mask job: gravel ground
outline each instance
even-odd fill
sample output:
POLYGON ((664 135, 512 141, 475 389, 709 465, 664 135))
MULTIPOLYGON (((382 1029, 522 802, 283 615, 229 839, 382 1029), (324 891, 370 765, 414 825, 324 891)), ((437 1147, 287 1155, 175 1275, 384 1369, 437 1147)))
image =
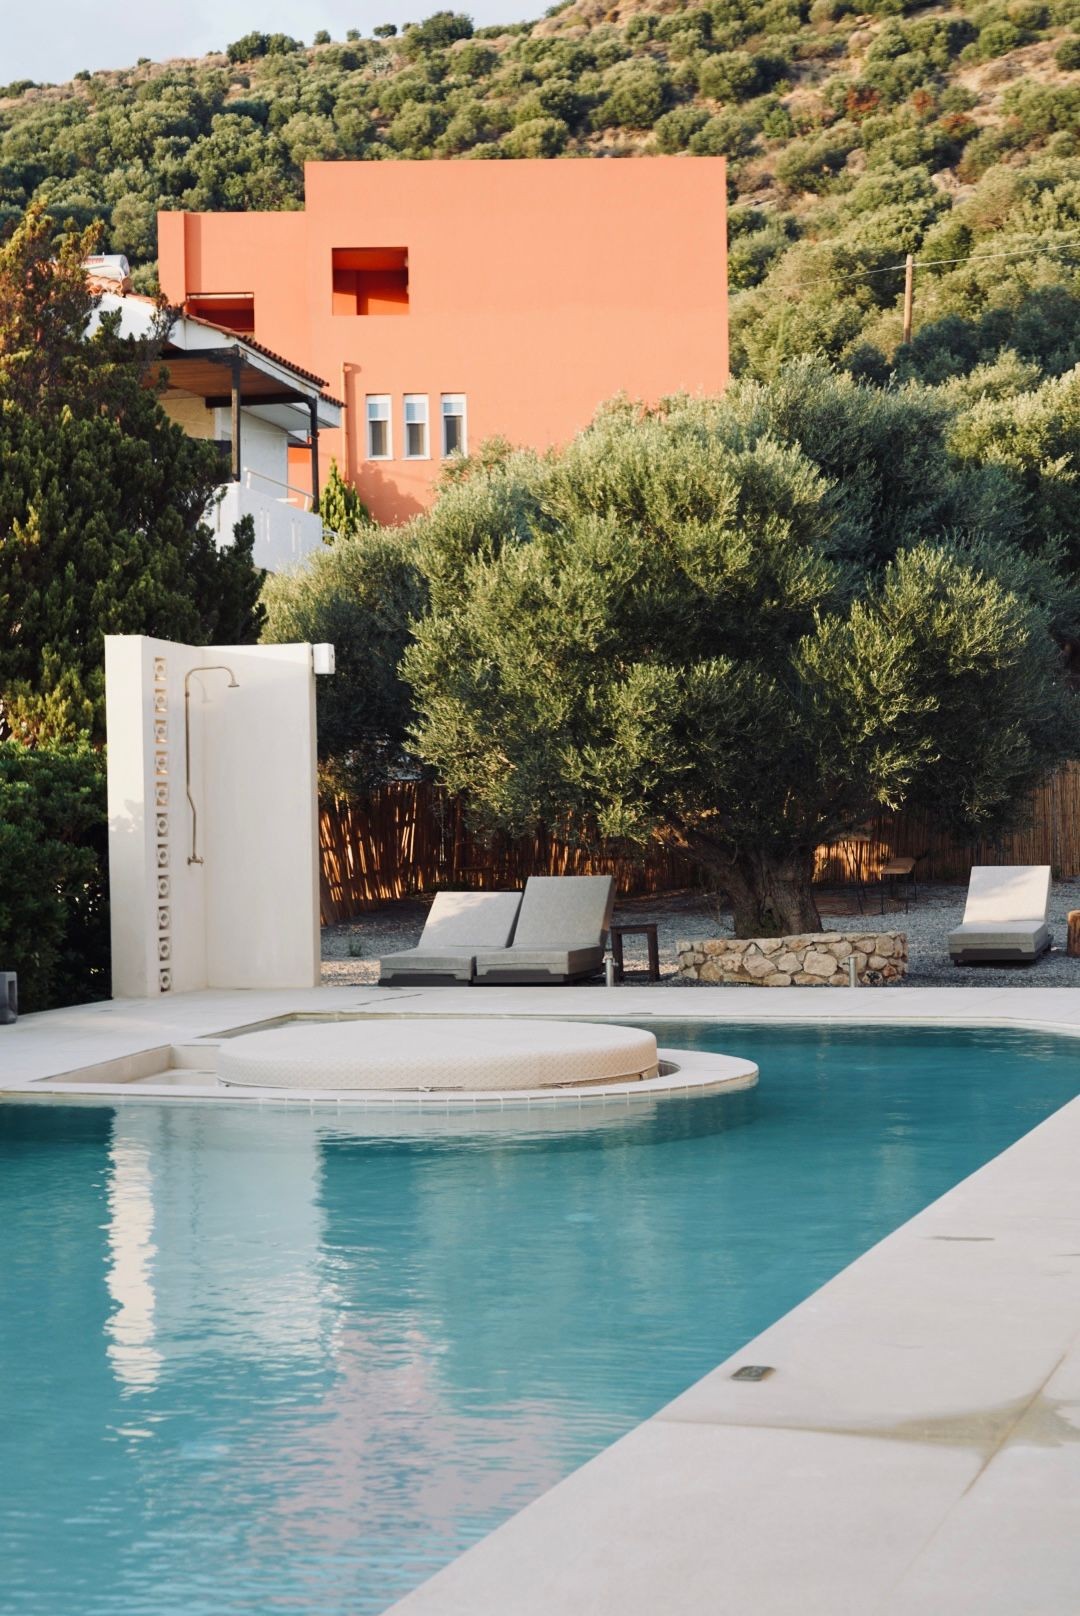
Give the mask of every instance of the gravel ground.
MULTIPOLYGON (((920 886, 907 914, 901 904, 889 903, 882 923, 873 894, 867 900, 867 920, 907 934, 910 953, 908 983, 919 986, 959 985, 992 988, 1027 986, 1080 986, 1080 961, 1065 956, 1066 912, 1080 907, 1080 881, 1056 881, 1052 889, 1051 912, 1052 951, 1033 966, 956 967, 947 956, 947 932, 962 919, 966 888, 956 885, 920 886)), ((379 956, 417 945, 430 900, 406 899, 322 931, 323 981, 340 985, 370 984, 378 981, 379 956)), ((698 891, 622 900, 616 910, 616 920, 657 921, 662 979, 667 985, 698 986, 674 978, 676 942, 732 935, 731 917, 698 891)), ((830 892, 820 899, 825 930, 866 929, 850 895, 830 892)), ((626 940, 627 971, 645 968, 645 938, 626 940)), ((628 980, 644 983, 644 974, 628 980)))

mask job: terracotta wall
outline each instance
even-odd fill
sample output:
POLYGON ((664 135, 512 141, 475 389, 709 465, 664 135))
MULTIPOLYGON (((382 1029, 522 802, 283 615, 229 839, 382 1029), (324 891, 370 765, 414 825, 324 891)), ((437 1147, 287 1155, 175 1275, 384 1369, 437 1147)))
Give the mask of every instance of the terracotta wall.
POLYGON ((673 391, 716 392, 727 382, 726 178, 723 159, 657 158, 615 161, 311 163, 305 169, 306 204, 302 213, 159 215, 161 282, 170 303, 206 293, 254 294, 256 339, 289 360, 326 378, 329 392, 347 401, 348 442, 324 433, 321 458, 346 461, 364 499, 381 520, 404 520, 429 503, 441 468, 438 437, 441 394, 466 395, 470 447, 495 434, 540 448, 566 440, 587 423, 600 403, 620 392, 652 402, 673 391), (333 261, 404 248, 408 256, 408 309, 392 302, 393 315, 335 313, 333 261), (367 462, 364 419, 366 394, 391 395, 394 459, 367 462), (402 399, 407 392, 429 397, 431 459, 405 461, 402 399))

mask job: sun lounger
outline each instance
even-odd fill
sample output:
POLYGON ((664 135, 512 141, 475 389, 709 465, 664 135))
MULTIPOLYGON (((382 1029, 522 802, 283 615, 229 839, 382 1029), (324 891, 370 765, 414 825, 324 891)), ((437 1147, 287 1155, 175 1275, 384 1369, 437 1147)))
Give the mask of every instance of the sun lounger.
POLYGON ((475 985, 570 983, 598 975, 603 966, 605 936, 609 928, 614 899, 614 879, 609 876, 528 878, 511 947, 494 950, 477 950, 475 985))
POLYGON ((380 963, 380 984, 438 985, 467 984, 472 980, 477 951, 503 947, 512 937, 521 899, 519 892, 455 893, 438 893, 433 901, 418 947, 384 957, 380 963))
POLYGON ((1049 866, 976 866, 971 869, 967 901, 962 925, 948 935, 949 956, 958 964, 1035 961, 1050 947, 1051 939, 1047 924, 1052 870, 1049 866))

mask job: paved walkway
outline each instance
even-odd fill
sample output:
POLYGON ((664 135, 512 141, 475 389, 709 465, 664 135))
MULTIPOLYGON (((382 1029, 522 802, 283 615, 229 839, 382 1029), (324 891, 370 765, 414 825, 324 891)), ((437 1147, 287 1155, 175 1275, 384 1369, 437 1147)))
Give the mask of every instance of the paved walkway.
POLYGON ((872 1250, 684 1395, 530 1506, 394 1609, 394 1616, 755 1616, 1073 1616, 1080 1601, 1080 1104, 1075 1102, 872 1250), (732 1371, 744 1363, 773 1366, 762 1382, 732 1380, 732 1371))

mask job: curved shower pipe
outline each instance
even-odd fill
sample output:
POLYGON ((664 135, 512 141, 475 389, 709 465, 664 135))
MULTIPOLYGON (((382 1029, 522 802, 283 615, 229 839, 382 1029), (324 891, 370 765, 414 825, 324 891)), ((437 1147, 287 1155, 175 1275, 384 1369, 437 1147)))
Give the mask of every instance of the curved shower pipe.
POLYGON ((226 688, 239 688, 238 682, 231 668, 224 664, 202 665, 189 669, 184 678, 185 775, 185 785, 187 800, 191 811, 192 831, 191 852, 187 860, 188 866, 205 863, 197 849, 197 809, 191 790, 190 706, 190 692, 189 681, 196 674, 212 671, 222 671, 228 674, 229 682, 226 688))

